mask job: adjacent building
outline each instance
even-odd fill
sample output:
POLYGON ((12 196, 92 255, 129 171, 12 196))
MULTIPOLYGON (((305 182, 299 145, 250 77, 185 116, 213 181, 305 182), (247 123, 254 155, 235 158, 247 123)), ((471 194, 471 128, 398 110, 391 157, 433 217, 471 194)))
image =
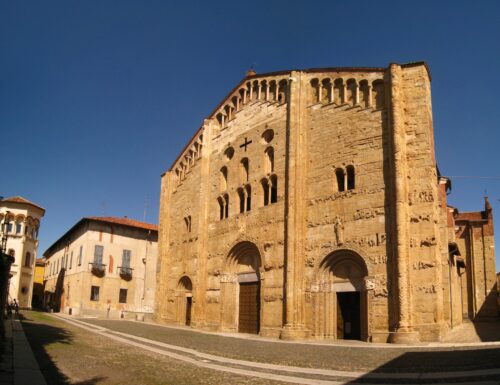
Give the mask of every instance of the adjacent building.
POLYGON ((151 317, 153 311, 155 290, 158 230, 156 225, 137 221, 128 218, 108 217, 85 217, 78 222, 44 252, 45 264, 45 275, 44 304, 55 311, 76 315, 108 316, 112 318, 134 318, 151 317))
POLYGON ((45 267, 45 262, 43 258, 38 258, 40 259, 36 259, 35 266, 35 270, 33 284, 32 304, 32 308, 41 309, 43 305, 44 289, 44 281, 45 273, 44 275, 45 267))
POLYGON ((35 268, 35 261, 37 257, 38 241, 38 237, 41 219, 45 213, 45 209, 38 205, 20 196, 8 197, 0 200, 0 222, 2 225, 0 228, 0 236, 7 235, 6 253, 16 258, 14 262, 11 266, 11 276, 8 289, 8 301, 11 302, 16 298, 21 308, 31 308, 32 298, 32 292, 35 268))
POLYGON ((438 341, 466 317, 474 319, 493 316, 495 283, 492 213, 488 203, 483 213, 460 213, 446 203, 452 182, 438 172, 435 156, 430 74, 427 64, 420 62, 377 68, 325 68, 257 74, 251 72, 219 103, 162 177, 160 210, 159 261, 155 315, 157 322, 187 324, 203 329, 250 333, 292 339, 357 339, 378 342, 438 341))

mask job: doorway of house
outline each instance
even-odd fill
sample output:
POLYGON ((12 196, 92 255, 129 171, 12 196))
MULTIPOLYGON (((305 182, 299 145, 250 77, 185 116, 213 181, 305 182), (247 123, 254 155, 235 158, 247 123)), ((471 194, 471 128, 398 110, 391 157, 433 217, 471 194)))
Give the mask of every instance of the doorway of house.
POLYGON ((240 282, 239 301, 239 312, 238 331, 242 333, 247 333, 258 334, 260 327, 260 288, 259 282, 240 282))
POLYGON ((185 324, 186 326, 190 326, 191 322, 191 316, 192 302, 192 298, 193 297, 190 296, 186 297, 186 309, 185 320, 185 324))
POLYGON ((360 296, 360 292, 355 291, 351 292, 337 292, 337 339, 349 339, 360 340, 361 338, 360 296))

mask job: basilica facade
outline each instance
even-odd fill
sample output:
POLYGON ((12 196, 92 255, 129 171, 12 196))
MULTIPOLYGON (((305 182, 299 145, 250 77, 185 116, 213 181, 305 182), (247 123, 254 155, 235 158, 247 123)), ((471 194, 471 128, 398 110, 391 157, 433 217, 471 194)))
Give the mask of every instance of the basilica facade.
POLYGON ((467 216, 445 202, 452 182, 440 174, 435 161, 430 79, 427 64, 419 62, 382 68, 328 68, 287 71, 263 74, 249 73, 210 114, 167 172, 162 175, 155 318, 158 322, 188 325, 200 329, 259 334, 287 339, 355 339, 377 342, 437 341, 465 318, 497 316, 496 301, 488 299, 496 292, 492 213, 488 203, 483 211, 467 216), (471 239, 478 244, 471 250, 471 239))

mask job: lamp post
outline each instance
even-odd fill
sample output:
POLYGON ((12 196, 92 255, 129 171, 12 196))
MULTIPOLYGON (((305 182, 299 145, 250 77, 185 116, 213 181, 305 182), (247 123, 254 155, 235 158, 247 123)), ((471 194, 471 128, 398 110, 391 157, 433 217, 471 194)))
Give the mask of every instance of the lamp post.
POLYGON ((7 247, 8 233, 10 222, 10 211, 6 211, 6 213, 4 221, 2 224, 2 237, 0 247, 0 253, 5 254, 6 254, 7 247))

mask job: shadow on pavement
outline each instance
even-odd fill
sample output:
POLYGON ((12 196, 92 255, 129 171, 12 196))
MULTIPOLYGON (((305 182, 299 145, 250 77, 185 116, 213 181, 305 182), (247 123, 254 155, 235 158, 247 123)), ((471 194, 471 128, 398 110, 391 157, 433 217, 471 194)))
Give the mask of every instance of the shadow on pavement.
POLYGON ((45 347, 51 344, 56 343, 68 344, 72 343, 71 333, 62 328, 60 328, 41 323, 20 313, 19 318, 22 322, 23 328, 32 350, 42 373, 48 385, 92 385, 97 384, 102 381, 104 377, 97 376, 88 380, 77 382, 71 382, 69 378, 60 371, 47 352, 45 347))
MULTIPOLYGON (((444 372, 452 376, 457 372, 495 369, 499 368, 498 363, 500 360, 500 348, 468 349, 460 349, 441 351, 406 352, 373 370, 367 375, 359 377, 349 383, 349 384, 364 382, 376 383, 373 378, 369 378, 370 374, 375 373, 400 373, 403 375, 407 373, 420 373, 430 376, 434 373, 444 372)), ((471 377, 460 377, 451 379, 453 382, 459 380, 477 382, 475 381, 496 380, 500 379, 500 374, 487 374, 471 377)), ((414 383, 423 384, 430 383, 443 382, 438 379, 417 377, 405 379, 404 382, 409 384, 414 383)), ((389 384, 393 382, 401 383, 401 379, 386 379, 379 383, 389 384)))

